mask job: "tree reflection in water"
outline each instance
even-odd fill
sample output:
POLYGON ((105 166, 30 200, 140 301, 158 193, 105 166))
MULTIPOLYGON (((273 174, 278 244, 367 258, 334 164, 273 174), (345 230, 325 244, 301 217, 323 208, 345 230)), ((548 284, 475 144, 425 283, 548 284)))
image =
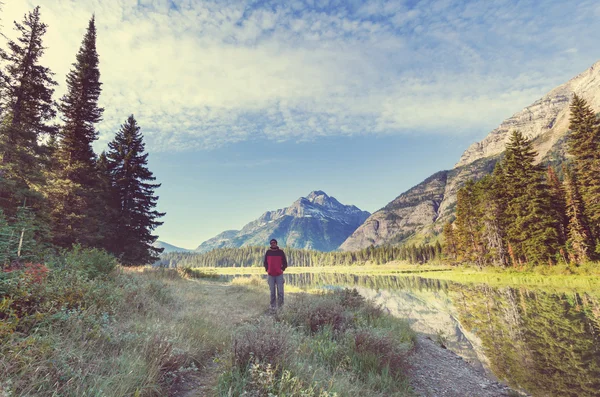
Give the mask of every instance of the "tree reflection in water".
POLYGON ((504 380, 513 388, 520 388, 535 396, 600 396, 600 305, 598 296, 584 292, 556 293, 530 289, 509 287, 497 288, 481 284, 473 285, 416 277, 305 273, 286 275, 287 282, 300 287, 313 288, 317 287, 358 286, 374 290, 407 291, 431 291, 440 292, 451 301, 461 326, 479 338, 490 368, 497 377, 504 380))

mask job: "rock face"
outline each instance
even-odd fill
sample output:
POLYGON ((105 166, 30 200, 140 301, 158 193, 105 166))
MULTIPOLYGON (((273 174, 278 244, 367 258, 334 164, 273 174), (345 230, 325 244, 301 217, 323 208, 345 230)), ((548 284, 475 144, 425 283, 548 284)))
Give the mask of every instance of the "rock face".
POLYGON ((456 195, 459 189, 470 179, 478 179, 492 171, 496 162, 496 158, 478 160, 470 164, 447 171, 441 171, 431 176, 421 183, 399 196, 383 208, 373 214, 340 246, 340 250, 347 251, 360 250, 371 245, 396 244, 403 242, 415 235, 416 230, 426 236, 438 234, 447 220, 453 219, 456 202, 456 195))
POLYGON ((355 206, 342 204, 322 191, 313 191, 306 197, 301 197, 290 206, 285 208, 266 212, 260 217, 244 226, 240 231, 230 230, 200 244, 195 251, 206 252, 216 248, 252 246, 266 246, 271 238, 276 238, 280 246, 327 251, 336 250, 340 245, 350 235, 370 216, 369 212, 363 211, 355 206))
POLYGON ((532 104, 503 122, 499 127, 492 131, 480 142, 474 143, 464 152, 455 168, 468 164, 478 159, 497 155, 503 152, 511 131, 518 130, 531 140, 546 134, 550 139, 537 147, 539 159, 543 158, 552 146, 567 130, 569 122, 569 104, 574 93, 584 98, 595 109, 600 109, 600 62, 597 62, 590 68, 564 84, 555 88, 546 95, 532 104))
POLYGON ((453 219, 457 192, 469 179, 478 179, 491 172, 496 162, 503 152, 512 131, 517 129, 533 141, 534 148, 538 153, 537 161, 553 161, 564 157, 566 152, 565 139, 569 122, 569 105, 573 92, 584 98, 593 109, 600 110, 600 61, 590 68, 564 84, 552 90, 548 94, 506 120, 497 128, 492 131, 480 142, 475 143, 466 150, 452 170, 439 172, 399 196, 383 208, 372 215, 341 245, 340 249, 348 251, 365 248, 370 245, 395 244, 417 236, 419 241, 424 241, 441 232, 444 222, 453 219))

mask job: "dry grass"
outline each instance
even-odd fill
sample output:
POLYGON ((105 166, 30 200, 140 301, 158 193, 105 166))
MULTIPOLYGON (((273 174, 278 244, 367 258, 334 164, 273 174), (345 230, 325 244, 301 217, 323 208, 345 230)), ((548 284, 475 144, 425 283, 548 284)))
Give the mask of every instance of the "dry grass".
POLYGON ((403 351, 393 348, 410 340, 410 332, 402 326, 393 329, 393 335, 405 335, 406 340, 390 338, 386 331, 370 333, 368 327, 377 323, 389 331, 400 320, 387 318, 380 310, 367 304, 356 292, 348 291, 322 295, 293 294, 286 288, 288 306, 273 316, 268 315, 268 284, 260 277, 238 280, 231 284, 201 279, 184 279, 176 270, 140 268, 126 269, 120 268, 114 278, 97 286, 102 293, 93 293, 86 307, 58 313, 28 335, 14 335, 2 345, 0 359, 0 396, 22 395, 33 396, 59 395, 66 396, 100 395, 105 396, 198 396, 241 395, 249 388, 259 394, 267 391, 275 395, 332 396, 362 396, 405 395, 406 391, 395 377, 389 377, 386 371, 399 372, 403 351), (110 313, 97 310, 92 299, 115 302, 110 313), (383 364, 374 359, 385 355, 383 364), (294 326, 304 325, 306 333, 294 326))
MULTIPOLYGON (((0 351, 0 396, 22 395, 35 396, 57 395, 66 396, 98 395, 109 396, 150 396, 177 395, 181 380, 193 377, 212 365, 214 358, 231 346, 233 330, 240 324, 260 315, 268 305, 266 294, 240 287, 201 281, 182 279, 176 271, 141 268, 126 269, 120 268, 113 278, 101 283, 85 285, 89 290, 80 306, 45 315, 26 333, 15 333, 3 339, 0 351), (97 307, 97 302, 111 301, 114 305, 105 312, 107 306, 97 307)), ((66 282, 61 288, 67 293, 73 288, 66 282)))

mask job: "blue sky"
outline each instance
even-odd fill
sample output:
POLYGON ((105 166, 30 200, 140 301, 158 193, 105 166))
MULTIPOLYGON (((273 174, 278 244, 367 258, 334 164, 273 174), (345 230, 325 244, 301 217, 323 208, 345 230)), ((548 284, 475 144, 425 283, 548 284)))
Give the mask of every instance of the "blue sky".
POLYGON ((145 136, 151 169, 161 183, 159 209, 168 213, 157 232, 161 240, 190 249, 223 230, 240 228, 266 211, 283 207, 319 188, 342 202, 373 212, 436 171, 452 168, 468 145, 482 138, 500 122, 600 60, 600 3, 596 1, 442 1, 253 1, 135 0, 6 0, 2 13, 3 32, 11 36, 10 20, 20 20, 25 12, 40 4, 43 20, 49 25, 43 62, 56 73, 58 99, 64 91, 64 83, 92 12, 96 15, 102 87, 100 105, 106 108, 95 150, 102 151, 127 116, 133 112, 145 136))

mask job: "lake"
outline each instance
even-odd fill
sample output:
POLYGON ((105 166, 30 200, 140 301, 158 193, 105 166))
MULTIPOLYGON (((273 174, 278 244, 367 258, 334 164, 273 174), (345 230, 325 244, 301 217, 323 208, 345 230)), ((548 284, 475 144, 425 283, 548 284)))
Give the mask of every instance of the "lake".
POLYGON ((354 287, 364 296, 380 304, 391 314, 408 319, 415 331, 422 332, 456 352, 473 365, 484 370, 491 376, 504 381, 514 388, 522 390, 533 396, 570 396, 577 397, 600 396, 600 294, 596 291, 542 289, 529 287, 501 287, 484 284, 470 284, 412 276, 378 276, 343 274, 298 273, 286 275, 286 283, 303 288, 329 288, 354 287))

